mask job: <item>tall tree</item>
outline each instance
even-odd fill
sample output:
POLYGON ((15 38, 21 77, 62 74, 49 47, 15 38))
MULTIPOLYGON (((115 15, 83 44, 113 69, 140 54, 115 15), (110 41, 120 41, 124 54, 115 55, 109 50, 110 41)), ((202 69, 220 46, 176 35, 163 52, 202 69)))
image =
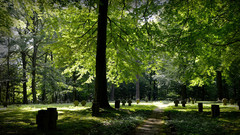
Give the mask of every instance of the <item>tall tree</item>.
POLYGON ((110 106, 108 102, 107 89, 106 69, 106 43, 107 25, 107 18, 108 4, 108 0, 100 0, 98 5, 99 10, 98 19, 98 25, 97 44, 96 65, 96 70, 95 89, 94 102, 97 102, 101 108, 110 108, 110 106))

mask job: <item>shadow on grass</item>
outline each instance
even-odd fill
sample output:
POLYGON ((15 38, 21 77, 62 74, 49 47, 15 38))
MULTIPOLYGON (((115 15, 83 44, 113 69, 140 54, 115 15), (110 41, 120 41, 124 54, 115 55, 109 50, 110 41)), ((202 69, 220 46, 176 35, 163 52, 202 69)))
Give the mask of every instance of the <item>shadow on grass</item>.
MULTIPOLYGON (((99 117, 92 117, 90 112, 92 112, 90 107, 74 107, 67 105, 65 109, 63 104, 59 109, 56 105, 58 112, 57 131, 50 131, 46 133, 41 132, 37 131, 36 119, 37 111, 41 109, 45 109, 50 106, 43 105, 43 107, 34 105, 34 107, 28 106, 22 107, 11 107, 4 110, 0 110, 0 134, 55 134, 59 135, 64 134, 64 135, 73 134, 71 135, 78 134, 84 135, 91 134, 96 135, 101 134, 105 135, 116 134, 128 134, 150 114, 155 107, 156 106, 137 105, 129 107, 127 106, 123 107, 121 106, 122 109, 118 110, 112 109, 101 109, 99 117)), ((53 104, 51 107, 55 107, 53 104)))
POLYGON ((229 106, 222 106, 220 109, 221 112, 219 117, 213 118, 212 119, 211 113, 211 109, 207 106, 204 110, 204 112, 200 113, 197 110, 197 106, 183 107, 176 107, 170 106, 172 107, 168 107, 165 111, 165 115, 170 117, 170 120, 167 120, 168 125, 173 126, 176 130, 178 134, 196 134, 203 135, 210 134, 208 135, 219 134, 236 134, 236 135, 240 134, 240 112, 233 107, 229 106))

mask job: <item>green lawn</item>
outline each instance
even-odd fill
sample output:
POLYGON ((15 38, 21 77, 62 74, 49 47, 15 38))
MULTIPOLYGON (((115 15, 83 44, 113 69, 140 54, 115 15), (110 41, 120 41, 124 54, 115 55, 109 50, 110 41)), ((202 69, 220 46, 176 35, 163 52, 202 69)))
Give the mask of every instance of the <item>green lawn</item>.
POLYGON ((237 106, 235 105, 227 105, 225 106, 221 104, 223 103, 206 102, 202 102, 204 108, 202 113, 199 113, 197 103, 193 104, 189 103, 190 104, 186 104, 186 107, 182 107, 181 104, 177 107, 173 106, 170 106, 165 109, 165 115, 169 117, 169 119, 164 121, 166 122, 168 126, 172 128, 172 130, 177 132, 177 134, 196 134, 203 135, 224 134, 234 134, 239 135, 240 133, 240 111, 239 111, 237 106), (220 105, 220 116, 216 118, 212 118, 211 115, 211 106, 212 104, 216 104, 220 105))
MULTIPOLYGON (((57 131, 47 133, 50 134, 73 134, 71 135, 78 134, 82 134, 80 135, 89 134, 101 134, 105 135, 109 134, 130 134, 136 126, 140 124, 147 116, 151 114, 152 110, 157 107, 151 104, 152 103, 142 105, 140 104, 138 105, 134 103, 130 106, 121 106, 121 111, 115 110, 101 110, 101 117, 91 117, 91 103, 87 103, 87 104, 84 108, 80 105, 74 108, 73 104, 54 104, 44 105, 40 104, 34 105, 23 105, 19 106, 15 105, 11 105, 6 108, 0 107, 0 134, 43 134, 37 131, 36 118, 37 111, 42 109, 46 109, 50 107, 56 107, 58 112, 57 131)), ((113 107, 113 103, 109 103, 112 105, 113 107)))

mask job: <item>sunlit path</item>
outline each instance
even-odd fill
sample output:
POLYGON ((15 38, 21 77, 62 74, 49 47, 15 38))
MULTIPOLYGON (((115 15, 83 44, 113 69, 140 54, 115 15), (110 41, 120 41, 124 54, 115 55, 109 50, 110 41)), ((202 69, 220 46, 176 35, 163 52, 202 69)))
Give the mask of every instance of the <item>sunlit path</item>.
POLYGON ((149 118, 144 121, 141 125, 137 127, 135 132, 133 133, 136 135, 161 135, 168 134, 170 131, 167 129, 166 128, 165 123, 163 119, 164 115, 163 114, 164 111, 163 110, 170 105, 172 105, 172 103, 163 101, 164 102, 159 102, 159 101, 157 102, 153 102, 152 104, 156 106, 158 106, 157 107, 149 117, 149 118))

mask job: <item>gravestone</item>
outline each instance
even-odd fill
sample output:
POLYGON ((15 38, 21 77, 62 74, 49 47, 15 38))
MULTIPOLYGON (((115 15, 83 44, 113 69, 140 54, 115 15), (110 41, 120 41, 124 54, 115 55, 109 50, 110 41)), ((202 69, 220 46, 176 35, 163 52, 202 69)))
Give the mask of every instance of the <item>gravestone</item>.
POLYGON ((212 117, 218 117, 220 114, 220 110, 219 105, 212 105, 211 108, 212 113, 212 117))
POLYGON ((120 108, 120 100, 116 100, 115 103, 115 108, 118 109, 120 108))
POLYGON ((44 131, 48 131, 49 127, 49 112, 46 110, 39 110, 37 115, 36 118, 36 122, 38 126, 37 125, 38 130, 44 131))
POLYGON ((181 103, 183 107, 185 107, 186 101, 184 100, 182 100, 181 103))
POLYGON ((47 108, 47 110, 49 113, 49 129, 51 130, 55 130, 56 128, 58 117, 57 108, 47 108))
POLYGON ((240 101, 239 99, 237 103, 239 107, 239 111, 240 109, 240 101))
POLYGON ((179 102, 179 100, 175 100, 174 103, 176 108, 178 106, 179 102))
POLYGON ((130 100, 128 100, 128 105, 131 106, 132 101, 130 100))
POLYGON ((37 115, 36 118, 36 122, 38 126, 37 125, 38 130, 45 131, 51 130, 55 130, 56 128, 58 116, 57 109, 55 108, 47 108, 47 110, 39 110, 37 115))
POLYGON ((230 99, 229 101, 231 105, 234 105, 235 101, 234 99, 230 99))
POLYGON ((198 110, 199 112, 203 112, 203 103, 198 103, 198 110))
POLYGON ((3 102, 3 107, 7 107, 8 103, 7 102, 3 102))

